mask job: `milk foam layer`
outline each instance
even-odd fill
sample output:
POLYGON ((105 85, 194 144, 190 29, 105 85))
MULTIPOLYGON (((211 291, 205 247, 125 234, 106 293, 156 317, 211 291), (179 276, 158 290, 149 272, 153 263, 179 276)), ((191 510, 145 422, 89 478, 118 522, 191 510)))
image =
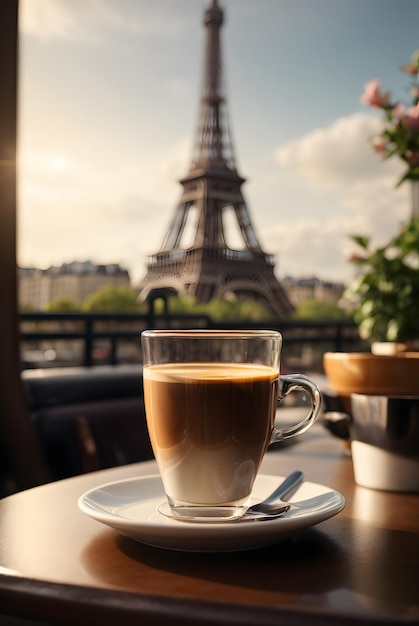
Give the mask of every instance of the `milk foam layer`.
POLYGON ((257 364, 213 363, 197 362, 199 363, 178 363, 162 364, 154 366, 144 366, 143 373, 143 377, 155 381, 167 382, 206 381, 218 381, 237 379, 242 380, 253 379, 274 379, 278 377, 278 371, 274 368, 268 366, 257 364))

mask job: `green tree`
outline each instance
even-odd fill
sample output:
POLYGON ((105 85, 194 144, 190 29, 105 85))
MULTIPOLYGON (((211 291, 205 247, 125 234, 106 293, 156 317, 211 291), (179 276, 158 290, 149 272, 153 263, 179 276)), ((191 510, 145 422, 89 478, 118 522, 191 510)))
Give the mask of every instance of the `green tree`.
POLYGON ((240 299, 227 300, 217 299, 208 303, 207 308, 208 314, 215 320, 224 320, 228 321, 243 320, 261 320, 272 319, 273 315, 263 304, 252 300, 240 299))
POLYGON ((299 306, 293 314, 291 318, 298 320, 327 320, 344 319, 348 317, 347 313, 343 309, 339 307, 338 303, 321 301, 314 299, 308 299, 299 306))
POLYGON ((71 298, 67 297, 63 297, 52 301, 45 307, 45 312, 55 313, 81 312, 81 305, 75 300, 71 298))
POLYGON ((222 321, 251 320, 263 320, 272 319, 273 316, 269 309, 259 302, 243 299, 215 299, 211 300, 207 303, 196 303, 195 299, 191 297, 181 297, 178 296, 169 298, 169 309, 170 313, 195 314, 200 314, 207 315, 214 320, 222 321))
MULTIPOLYGON (((202 312, 197 310, 198 306, 194 298, 190 296, 171 296, 168 300, 168 306, 170 314, 184 314, 202 312)), ((163 312, 163 301, 157 301, 156 304, 156 312, 163 312)))
POLYGON ((90 312, 143 312, 147 309, 145 305, 137 302, 137 292, 132 288, 125 286, 119 286, 109 285, 91 294, 84 302, 82 307, 83 311, 90 312))

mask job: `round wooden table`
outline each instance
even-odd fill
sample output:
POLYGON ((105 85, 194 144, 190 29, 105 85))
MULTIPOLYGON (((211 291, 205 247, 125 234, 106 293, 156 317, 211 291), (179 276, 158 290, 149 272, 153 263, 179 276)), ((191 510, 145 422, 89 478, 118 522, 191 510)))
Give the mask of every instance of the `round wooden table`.
POLYGON ((149 462, 88 474, 43 486, 10 496, 0 501, 0 613, 43 620, 58 624, 181 624, 185 625, 230 624, 278 625, 355 624, 419 624, 419 496, 373 491, 354 485, 351 459, 340 441, 331 437, 321 425, 316 425, 296 443, 269 452, 263 462, 262 473, 283 475, 297 467, 305 472, 307 480, 327 485, 341 492, 346 497, 346 508, 336 516, 270 548, 233 553, 185 553, 154 548, 132 541, 78 511, 77 499, 85 491, 100 484, 125 478, 157 473, 155 462, 149 462))

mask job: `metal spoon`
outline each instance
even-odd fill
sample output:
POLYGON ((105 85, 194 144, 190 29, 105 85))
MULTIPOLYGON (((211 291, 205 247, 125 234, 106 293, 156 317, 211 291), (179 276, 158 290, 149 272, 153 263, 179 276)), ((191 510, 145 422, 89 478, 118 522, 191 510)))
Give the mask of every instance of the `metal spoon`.
POLYGON ((294 471, 284 479, 274 492, 263 501, 252 506, 247 509, 243 516, 238 519, 254 517, 256 520, 260 514, 265 518, 268 516, 277 517, 288 511, 291 506, 291 504, 284 501, 283 499, 293 493, 300 485, 304 479, 304 474, 300 471, 294 471))
POLYGON ((233 522, 271 519, 279 516, 283 514, 291 508, 291 503, 285 502, 282 498, 288 496, 295 491, 304 479, 304 474, 300 471, 294 471, 283 480, 280 484, 265 500, 250 507, 240 516, 227 519, 223 517, 218 518, 214 517, 209 517, 204 514, 198 515, 196 510, 193 511, 194 517, 192 514, 189 518, 177 515, 173 511, 167 502, 162 503, 158 508, 160 513, 170 518, 185 522, 195 522, 197 521, 210 523, 225 522, 233 522))

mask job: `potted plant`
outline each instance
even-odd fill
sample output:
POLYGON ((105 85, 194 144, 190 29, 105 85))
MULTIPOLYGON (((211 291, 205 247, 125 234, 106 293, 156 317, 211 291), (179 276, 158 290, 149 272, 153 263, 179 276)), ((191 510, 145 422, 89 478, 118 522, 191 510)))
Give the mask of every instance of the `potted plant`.
POLYGON ((352 236, 352 240, 358 245, 360 252, 352 255, 350 260, 358 267, 357 277, 343 294, 343 301, 347 303, 359 328, 360 336, 371 344, 374 353, 375 343, 392 342, 411 349, 419 338, 419 218, 412 218, 397 235, 391 238, 385 245, 375 248, 370 248, 370 238, 363 236, 352 236))
POLYGON ((339 395, 348 397, 353 393, 396 395, 419 395, 419 352, 415 351, 419 337, 419 218, 412 218, 402 230, 381 247, 371 249, 369 237, 355 236, 351 237, 361 250, 350 258, 358 267, 358 275, 352 284, 344 292, 342 300, 358 325, 361 337, 371 344, 371 352, 359 353, 324 353, 324 368, 332 390, 339 395))
POLYGON ((374 352, 382 348, 383 342, 406 343, 410 346, 419 338, 418 324, 419 310, 419 263, 418 259, 419 245, 419 230, 418 226, 419 212, 419 49, 413 53, 411 62, 400 68, 411 77, 410 93, 411 101, 408 105, 400 101, 394 101, 390 92, 382 92, 380 81, 374 80, 367 83, 360 100, 372 107, 380 109, 384 112, 384 121, 381 132, 372 139, 372 148, 386 159, 396 155, 404 163, 405 169, 396 186, 410 180, 412 192, 412 209, 410 222, 385 245, 374 250, 370 249, 370 241, 368 237, 353 236, 352 240, 361 248, 361 254, 352 256, 352 260, 359 265, 359 276, 345 294, 346 298, 355 302, 354 320, 358 323, 361 336, 369 341, 374 352))

